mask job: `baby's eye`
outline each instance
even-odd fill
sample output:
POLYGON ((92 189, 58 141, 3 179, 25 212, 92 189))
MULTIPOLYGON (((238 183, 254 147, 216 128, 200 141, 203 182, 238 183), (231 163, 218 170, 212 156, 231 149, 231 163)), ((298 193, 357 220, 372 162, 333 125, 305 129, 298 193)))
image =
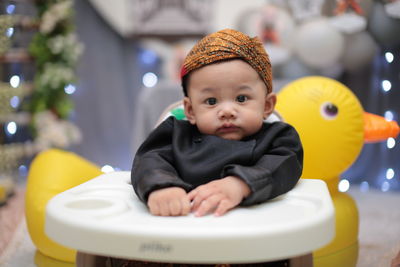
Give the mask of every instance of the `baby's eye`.
POLYGON ((211 105, 215 105, 217 103, 217 99, 215 98, 210 98, 206 99, 206 104, 211 105))
POLYGON ((240 95, 236 97, 236 101, 239 102, 244 102, 249 99, 248 98, 248 97, 244 95, 240 95))

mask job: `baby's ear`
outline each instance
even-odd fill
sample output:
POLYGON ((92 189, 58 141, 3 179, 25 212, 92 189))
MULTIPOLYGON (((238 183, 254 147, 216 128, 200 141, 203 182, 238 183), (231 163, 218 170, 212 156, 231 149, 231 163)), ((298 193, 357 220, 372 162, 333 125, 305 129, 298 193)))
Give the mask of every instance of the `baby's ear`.
POLYGON ((194 125, 196 122, 194 113, 193 108, 191 101, 189 97, 184 97, 183 102, 184 106, 184 110, 185 114, 186 117, 189 122, 194 125))
POLYGON ((277 97, 275 93, 269 93, 269 94, 265 96, 264 116, 264 119, 268 118, 269 115, 274 111, 277 100, 277 97))

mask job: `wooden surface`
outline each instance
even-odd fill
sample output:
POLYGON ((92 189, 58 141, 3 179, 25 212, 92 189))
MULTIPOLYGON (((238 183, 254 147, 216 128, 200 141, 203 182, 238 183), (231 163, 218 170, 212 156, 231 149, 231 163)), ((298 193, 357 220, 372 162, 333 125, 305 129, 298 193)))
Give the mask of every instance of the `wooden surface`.
POLYGON ((17 238, 19 238, 18 232, 19 232, 24 220, 24 190, 20 188, 17 188, 12 196, 8 199, 6 203, 0 207, 0 264, 2 258, 6 257, 8 254, 13 252, 17 248, 13 247, 17 238))

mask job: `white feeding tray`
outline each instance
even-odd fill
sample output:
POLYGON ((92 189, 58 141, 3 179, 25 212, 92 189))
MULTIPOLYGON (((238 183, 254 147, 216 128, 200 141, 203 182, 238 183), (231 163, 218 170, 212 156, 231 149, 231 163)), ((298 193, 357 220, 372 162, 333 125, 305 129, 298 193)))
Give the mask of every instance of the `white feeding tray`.
POLYGON ((45 232, 50 238, 63 245, 86 253, 131 259, 181 263, 247 263, 278 260, 306 254, 329 243, 334 238, 334 208, 326 184, 320 180, 300 180, 293 190, 271 201, 250 207, 239 207, 220 217, 215 217, 211 214, 203 217, 196 217, 192 215, 177 217, 161 217, 151 215, 144 204, 136 197, 130 182, 130 172, 115 172, 102 175, 87 182, 57 195, 49 201, 46 211, 45 232))

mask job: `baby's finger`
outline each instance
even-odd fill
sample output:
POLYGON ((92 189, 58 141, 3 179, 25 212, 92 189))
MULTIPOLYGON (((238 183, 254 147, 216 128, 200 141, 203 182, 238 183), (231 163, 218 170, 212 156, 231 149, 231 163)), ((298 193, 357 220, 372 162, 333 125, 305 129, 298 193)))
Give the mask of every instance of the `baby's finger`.
POLYGON ((170 216, 170 212, 169 203, 167 202, 163 202, 159 203, 159 212, 161 216, 170 216))
POLYGON ((179 215, 186 215, 191 211, 191 207, 190 202, 188 199, 182 199, 181 202, 181 214, 179 215))
POLYGON ((156 216, 159 216, 160 214, 160 210, 158 204, 154 203, 149 203, 148 207, 149 206, 150 213, 156 216))
POLYGON ((218 195, 214 195, 202 201, 199 207, 195 212, 195 216, 199 217, 204 215, 211 211, 217 207, 222 198, 222 195, 216 194, 218 195))
POLYGON ((197 211, 200 206, 207 198, 208 197, 204 197, 197 195, 199 196, 196 196, 192 202, 192 206, 191 209, 193 212, 197 211))
POLYGON ((209 189, 211 188, 205 187, 199 187, 197 190, 196 196, 194 198, 192 202, 192 211, 196 211, 202 203, 205 200, 209 198, 216 193, 209 189))
POLYGON ((220 201, 219 204, 214 213, 215 216, 221 216, 225 214, 228 210, 232 208, 232 203, 226 199, 224 199, 220 201))
POLYGON ((173 200, 175 201, 170 201, 169 206, 169 215, 176 216, 180 215, 181 213, 181 204, 180 200, 173 200))
POLYGON ((191 191, 187 194, 187 195, 190 201, 192 201, 196 196, 198 192, 196 189, 191 191))

